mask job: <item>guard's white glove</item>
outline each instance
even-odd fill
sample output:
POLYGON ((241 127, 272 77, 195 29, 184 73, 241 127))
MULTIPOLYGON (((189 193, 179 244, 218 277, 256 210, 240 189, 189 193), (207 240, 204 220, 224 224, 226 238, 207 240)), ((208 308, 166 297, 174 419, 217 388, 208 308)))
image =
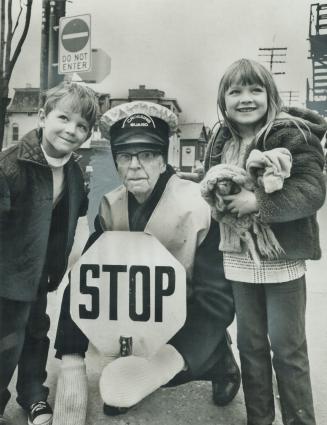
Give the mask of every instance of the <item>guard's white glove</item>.
POLYGON ((121 357, 108 364, 104 369, 101 375, 100 382, 100 393, 103 400, 106 404, 117 407, 131 407, 163 385, 167 384, 173 377, 183 369, 185 365, 183 357, 172 345, 166 344, 158 350, 158 352, 149 358, 145 358, 131 355, 132 356, 121 357))

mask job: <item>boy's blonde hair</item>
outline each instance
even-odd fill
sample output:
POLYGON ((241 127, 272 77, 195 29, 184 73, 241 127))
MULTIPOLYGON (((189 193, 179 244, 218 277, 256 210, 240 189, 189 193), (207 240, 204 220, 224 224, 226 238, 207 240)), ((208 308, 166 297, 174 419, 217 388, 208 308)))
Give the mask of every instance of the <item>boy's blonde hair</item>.
POLYGON ((44 112, 46 116, 54 109, 55 109, 58 102, 63 99, 69 98, 71 108, 73 112, 80 113, 83 118, 88 122, 91 130, 95 123, 98 109, 98 103, 96 95, 94 91, 88 87, 75 83, 63 82, 58 85, 50 89, 45 93, 43 103, 44 112))
POLYGON ((282 102, 276 85, 271 73, 261 64, 253 60, 243 58, 235 62, 227 69, 222 78, 219 85, 217 102, 225 123, 231 132, 234 138, 240 139, 240 135, 234 122, 230 120, 226 113, 225 95, 227 91, 232 84, 241 84, 239 85, 256 84, 265 88, 267 93, 267 105, 268 103, 267 113, 262 122, 262 130, 258 133, 262 134, 266 130, 269 125, 270 128, 277 115, 281 112, 282 106, 282 102))

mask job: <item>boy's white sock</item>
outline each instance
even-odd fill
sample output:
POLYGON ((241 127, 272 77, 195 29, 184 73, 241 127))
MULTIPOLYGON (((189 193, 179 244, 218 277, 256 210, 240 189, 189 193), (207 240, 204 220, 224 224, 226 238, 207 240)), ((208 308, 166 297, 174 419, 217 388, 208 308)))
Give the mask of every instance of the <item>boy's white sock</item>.
POLYGON ((88 387, 85 362, 84 358, 78 355, 63 355, 62 360, 61 371, 58 380, 56 394, 53 420, 52 425, 84 425, 86 419, 88 387))
POLYGON ((104 368, 100 380, 100 393, 104 403, 112 406, 121 407, 130 407, 134 405, 163 385, 167 383, 179 372, 184 368, 185 363, 183 357, 173 346, 166 344, 153 356, 149 358, 145 358, 134 356, 121 357, 115 360, 104 368))

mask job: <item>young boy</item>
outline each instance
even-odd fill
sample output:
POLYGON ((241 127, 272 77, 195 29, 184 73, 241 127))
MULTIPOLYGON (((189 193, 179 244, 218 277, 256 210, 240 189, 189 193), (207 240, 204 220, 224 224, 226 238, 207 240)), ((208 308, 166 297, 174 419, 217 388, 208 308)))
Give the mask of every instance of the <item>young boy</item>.
POLYGON ((43 385, 46 378, 46 366, 49 344, 48 333, 50 321, 46 313, 47 299, 47 292, 57 288, 66 270, 68 257, 71 250, 78 218, 86 213, 87 201, 82 173, 73 152, 89 138, 96 118, 97 104, 94 92, 90 89, 74 83, 63 83, 47 92, 44 108, 39 111, 39 129, 30 132, 24 136, 20 143, 0 153, 0 418, 0 424, 6 424, 3 414, 10 395, 7 388, 18 365, 17 386, 17 402, 28 412, 28 425, 49 425, 52 420, 52 410, 47 401, 49 389, 43 385))

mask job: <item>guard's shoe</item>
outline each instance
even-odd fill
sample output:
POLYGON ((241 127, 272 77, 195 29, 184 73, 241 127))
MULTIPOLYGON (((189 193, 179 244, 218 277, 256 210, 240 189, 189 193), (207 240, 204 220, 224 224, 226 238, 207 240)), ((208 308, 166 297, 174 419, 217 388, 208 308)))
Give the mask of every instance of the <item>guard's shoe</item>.
POLYGON ((49 404, 45 401, 34 402, 29 408, 28 411, 28 425, 51 425, 53 416, 53 412, 52 409, 49 404))
POLYGON ((103 411, 105 415, 110 416, 115 416, 123 414, 124 414, 130 409, 127 407, 118 407, 109 405, 105 403, 104 403, 103 407, 103 411))
POLYGON ((214 378, 212 380, 213 400, 216 405, 221 406, 225 406, 233 400, 237 393, 240 387, 241 379, 240 371, 232 351, 231 346, 231 340, 228 333, 226 336, 226 349, 225 353, 219 362, 216 371, 214 378))

